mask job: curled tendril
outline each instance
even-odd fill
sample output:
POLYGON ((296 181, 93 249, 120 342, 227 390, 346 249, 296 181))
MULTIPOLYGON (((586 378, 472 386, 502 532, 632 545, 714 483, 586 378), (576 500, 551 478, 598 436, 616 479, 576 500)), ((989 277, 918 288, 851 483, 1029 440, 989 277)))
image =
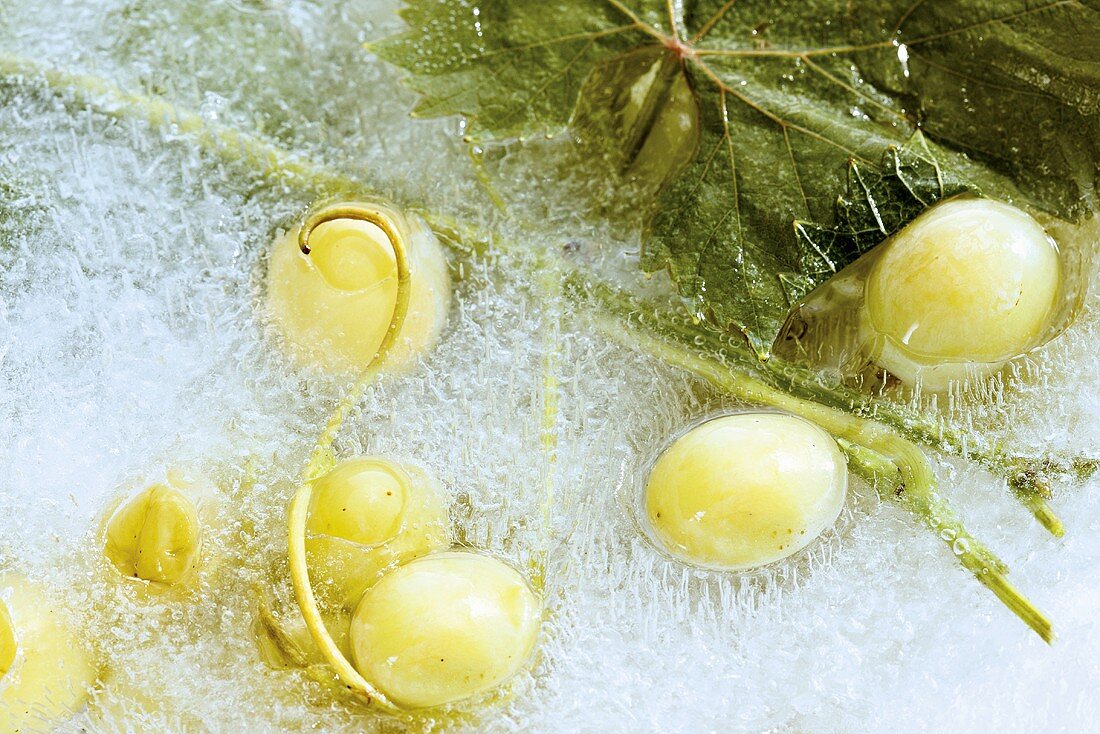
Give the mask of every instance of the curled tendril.
POLYGON ((382 213, 363 204, 355 203, 340 203, 325 206, 309 214, 304 221, 298 233, 298 244, 302 253, 306 255, 310 254, 309 238, 315 229, 322 224, 341 219, 347 219, 367 222, 375 225, 382 229, 386 234, 397 256, 399 247, 403 253, 403 248, 399 243, 393 223, 382 213))
POLYGON ((288 526, 288 553, 291 578, 297 602, 311 636, 341 681, 353 692, 385 709, 396 712, 401 710, 360 674, 340 650, 323 621, 309 577, 305 545, 305 532, 312 493, 312 482, 331 469, 334 462, 332 448, 335 437, 351 409, 378 375, 383 358, 394 343, 404 322, 409 306, 411 276, 405 242, 392 216, 383 209, 360 203, 339 203, 323 207, 308 215, 302 225, 298 237, 298 245, 303 254, 310 255, 309 238, 316 226, 335 220, 349 219, 371 223, 380 228, 388 239, 394 253, 398 280, 396 303, 389 328, 373 359, 366 367, 355 385, 340 402, 318 440, 289 509, 288 526))

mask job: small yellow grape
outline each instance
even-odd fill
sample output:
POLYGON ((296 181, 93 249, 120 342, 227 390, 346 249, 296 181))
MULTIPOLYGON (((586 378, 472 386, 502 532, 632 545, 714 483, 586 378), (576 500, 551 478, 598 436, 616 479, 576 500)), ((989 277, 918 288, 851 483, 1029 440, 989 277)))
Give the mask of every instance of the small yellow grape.
POLYGON ((1040 343, 1055 312, 1063 278, 1056 244, 1030 215, 1013 206, 988 199, 951 199, 927 210, 888 242, 869 273, 865 293, 865 317, 875 362, 908 384, 920 383, 928 390, 941 390, 969 374, 985 374, 1040 343))
POLYGON ((156 484, 143 491, 118 510, 108 522, 106 531, 105 554, 117 570, 124 576, 164 585, 173 585, 183 580, 196 567, 201 547, 201 529, 195 504, 177 489, 166 484, 156 484))
POLYGON ((847 489, 847 464, 834 439, 820 427, 788 414, 761 412, 733 414, 709 420, 674 441, 658 458, 649 475, 644 495, 645 511, 656 540, 674 556, 698 565, 735 570, 746 569, 785 558, 805 547, 838 517, 847 489))
POLYGON ((431 707, 457 701, 498 686, 519 671, 529 661, 539 631, 541 602, 518 571, 497 559, 471 552, 444 552, 414 560, 390 572, 366 592, 352 618, 350 634, 353 659, 357 669, 397 704, 411 708, 431 707))
POLYGON ((390 566, 448 546, 450 542, 448 512, 442 488, 436 480, 415 467, 398 465, 377 456, 346 460, 314 482, 307 527, 306 550, 312 583, 323 597, 351 609, 365 590, 390 566))
POLYGON ((8 600, 1 624, 7 628, 3 633, 3 656, 9 661, 0 680, 0 732, 45 733, 69 719, 86 704, 99 673, 91 657, 89 642, 81 638, 66 615, 53 604, 42 588, 20 576, 7 575, 0 579, 0 593, 8 600))
MULTIPOLYGON (((360 370, 372 362, 391 324, 397 297, 397 270, 393 247, 384 231, 373 223, 348 218, 320 223, 309 236, 310 253, 305 255, 299 247, 297 226, 275 241, 270 255, 266 298, 269 315, 295 357, 322 370, 360 370)), ((385 208, 404 240, 411 272, 409 309, 396 342, 387 357, 389 364, 399 367, 435 342, 445 319, 450 291, 445 257, 433 233, 419 221, 412 222, 385 208)))
POLYGON ((354 459, 343 463, 315 482, 307 528, 311 533, 326 535, 373 547, 392 539, 400 529, 411 492, 409 477, 403 470, 383 460, 354 459))

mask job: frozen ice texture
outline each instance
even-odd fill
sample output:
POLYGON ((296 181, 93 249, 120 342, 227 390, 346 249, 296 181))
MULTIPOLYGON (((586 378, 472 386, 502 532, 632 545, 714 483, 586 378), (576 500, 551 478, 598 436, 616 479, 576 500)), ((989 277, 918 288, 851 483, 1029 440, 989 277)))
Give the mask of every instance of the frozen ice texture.
MULTIPOLYGON (((397 27, 393 3, 129 1, 3 3, 0 51, 107 78, 124 89, 155 94, 362 178, 398 202, 417 202, 472 222, 492 224, 527 247, 528 254, 456 258, 457 294, 445 340, 408 374, 385 379, 369 392, 336 442, 340 454, 383 453, 423 465, 448 487, 458 538, 521 564, 546 564, 548 616, 537 661, 515 684, 514 695, 455 724, 470 731, 1085 731, 1099 718, 1100 482, 1058 487, 1054 506, 1067 523, 1065 540, 1051 539, 992 477, 957 460, 936 459, 943 490, 1013 569, 1012 580, 1053 618, 1060 640, 1048 648, 956 565, 942 543, 864 485, 855 486, 837 528, 795 562, 746 577, 702 572, 668 560, 640 538, 628 510, 638 469, 672 431, 725 402, 694 379, 600 338, 554 286, 538 253, 564 246, 586 262, 630 272, 632 235, 595 228, 580 212, 541 196, 547 187, 507 149, 494 151, 496 186, 535 228, 515 225, 480 194, 455 121, 407 122, 412 96, 360 44, 397 27), (543 444, 548 365, 561 387, 553 457, 543 444)), ((95 645, 107 672, 94 706, 63 731, 390 731, 395 722, 338 702, 301 672, 272 670, 259 659, 251 634, 257 587, 268 588, 280 613, 293 615, 285 562, 285 506, 316 435, 349 380, 305 374, 283 356, 260 307, 265 250, 273 235, 308 205, 312 193, 266 180, 263 171, 201 152, 190 137, 72 104, 34 83, 7 80, 0 93, 0 563, 50 582, 95 645), (188 595, 141 598, 105 573, 95 530, 105 501, 178 465, 210 474, 228 509, 207 536, 211 565, 188 595)), ((1079 321, 980 409, 939 406, 953 418, 1041 450, 1100 455, 1100 302, 1093 296, 1079 321)))

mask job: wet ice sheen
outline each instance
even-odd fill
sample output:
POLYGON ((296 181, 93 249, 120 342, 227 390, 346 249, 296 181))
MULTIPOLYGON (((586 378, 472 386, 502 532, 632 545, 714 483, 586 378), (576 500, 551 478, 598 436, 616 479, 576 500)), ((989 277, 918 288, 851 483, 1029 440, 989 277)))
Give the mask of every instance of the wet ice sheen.
MULTIPOLYGON (((458 724, 472 731, 895 731, 1076 729, 1100 716, 1094 689, 1099 680, 1100 497, 1096 485, 1061 488, 1054 504, 1066 522, 1067 538, 1053 541, 989 476, 951 460, 937 465, 944 491, 959 504, 973 531, 1002 553, 1016 582, 1054 621, 1061 640, 1048 649, 957 567, 941 541, 857 486, 837 528, 797 562, 744 579, 692 570, 662 557, 635 532, 624 503, 635 468, 672 432, 721 401, 686 376, 600 340, 518 260, 465 261, 445 338, 417 370, 373 388, 336 443, 342 457, 373 452, 417 463, 445 483, 458 537, 522 566, 545 560, 549 614, 534 667, 515 682, 514 696, 458 724), (541 440, 546 350, 556 349, 560 395, 557 463, 549 465, 541 440), (543 489, 549 472, 554 492, 549 514, 543 489)), ((23 87, 2 85, 0 176, 23 213, 0 239, 0 541, 1 564, 49 580, 90 635, 108 672, 95 709, 62 731, 391 731, 396 725, 341 705, 298 672, 272 670, 259 660, 251 639, 255 584, 269 585, 278 610, 290 610, 283 527, 293 480, 345 380, 309 378, 281 357, 259 311, 264 246, 308 201, 308 194, 265 184, 257 172, 196 153, 186 140, 62 105, 23 87), (210 552, 230 555, 185 595, 139 599, 127 585, 112 584, 88 528, 107 498, 177 464, 197 465, 215 479, 236 513, 209 535, 210 552)), ((404 124, 411 98, 358 44, 396 25, 389 4, 121 2, 4 5, 0 48, 100 74, 130 89, 147 89, 368 177, 393 198, 424 201, 472 219, 482 216, 453 123, 404 124)), ((1080 322, 988 407, 954 414, 1036 447, 1100 452, 1100 401, 1095 392, 1100 331, 1095 297, 1080 322)), ((535 197, 512 196, 545 225, 524 239, 533 250, 562 246, 565 231, 590 254, 604 236, 568 211, 540 211, 535 197)), ((512 164, 500 185, 527 186, 532 176, 512 164)))

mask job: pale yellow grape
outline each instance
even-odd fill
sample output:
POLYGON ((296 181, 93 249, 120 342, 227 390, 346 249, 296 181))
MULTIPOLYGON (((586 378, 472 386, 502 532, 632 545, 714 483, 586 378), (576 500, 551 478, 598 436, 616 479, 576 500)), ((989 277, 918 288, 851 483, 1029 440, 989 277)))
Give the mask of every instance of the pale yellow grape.
POLYGON ((867 276, 865 310, 875 338, 875 362, 910 385, 919 380, 929 389, 942 389, 950 380, 965 376, 965 364, 994 367, 1038 344, 1049 326, 1061 288, 1061 268, 1056 244, 1033 218, 1014 206, 986 199, 953 199, 930 208, 889 241, 867 276))
POLYGON ((138 494, 115 513, 108 523, 106 532, 105 555, 123 576, 166 585, 178 584, 196 567, 201 548, 201 529, 195 504, 176 488, 165 484, 155 484, 138 494))
POLYGON ((645 490, 645 511, 656 540, 674 556, 695 564, 726 569, 746 569, 779 560, 799 551, 835 521, 843 504, 847 487, 847 464, 834 439, 827 432, 800 418, 788 414, 761 412, 729 415, 706 421, 673 442, 658 458, 649 475, 645 490))
POLYGON ((307 526, 306 550, 311 582, 322 598, 352 609, 364 591, 387 568, 418 556, 447 547, 450 543, 448 510, 443 489, 435 479, 415 467, 399 465, 378 456, 345 460, 314 483, 307 526))
MULTIPOLYGON (((292 352, 300 361, 323 370, 360 370, 372 362, 390 326, 397 299, 397 274, 394 250, 385 232, 373 223, 352 219, 337 219, 318 225, 310 235, 310 254, 304 254, 299 247, 297 226, 276 240, 271 252, 267 280, 267 304, 270 317, 292 352)), ((394 216, 405 239, 411 276, 409 309, 398 338, 388 358, 391 365, 401 365, 432 344, 439 335, 449 299, 449 286, 445 258, 433 234, 421 223, 409 223, 394 216)))
POLYGON ((488 556, 470 552, 446 552, 420 558, 391 571, 365 593, 353 616, 350 635, 354 664, 361 674, 399 705, 410 708, 430 707, 457 701, 498 686, 519 671, 528 662, 536 642, 541 616, 540 600, 520 574, 513 567, 488 556))
POLYGON ((12 622, 7 606, 0 599, 0 679, 8 671, 14 661, 17 650, 12 622))
POLYGON ((343 462, 314 483, 307 528, 311 533, 327 535, 370 546, 380 544, 394 537, 400 529, 412 491, 407 473, 395 465, 381 459, 353 459, 343 462))
POLYGON ((89 641, 82 639, 66 614, 54 605, 41 587, 20 576, 6 575, 0 579, 0 594, 5 600, 10 619, 15 651, 10 666, 0 679, 0 732, 43 733, 54 731, 57 725, 69 719, 84 706, 96 681, 98 671, 91 657, 89 641))

